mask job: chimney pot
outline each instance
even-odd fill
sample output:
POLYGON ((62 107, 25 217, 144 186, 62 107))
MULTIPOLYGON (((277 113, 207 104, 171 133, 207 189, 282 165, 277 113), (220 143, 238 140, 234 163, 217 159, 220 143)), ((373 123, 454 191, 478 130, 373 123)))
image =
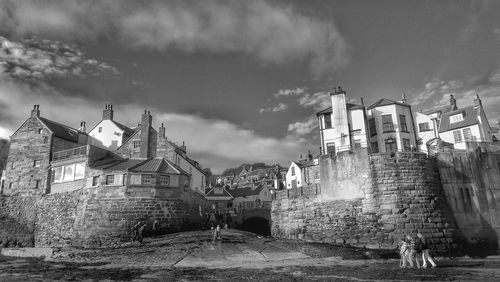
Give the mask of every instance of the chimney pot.
POLYGON ((33 110, 31 112, 31 117, 40 117, 40 114, 39 105, 34 105, 33 110))

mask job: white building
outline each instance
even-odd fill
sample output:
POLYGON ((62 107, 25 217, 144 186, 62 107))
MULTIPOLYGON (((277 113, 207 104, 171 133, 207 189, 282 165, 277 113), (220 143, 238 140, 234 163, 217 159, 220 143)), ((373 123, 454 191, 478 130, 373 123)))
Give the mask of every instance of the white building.
POLYGON ((195 191, 198 191, 203 194, 205 193, 206 181, 206 176, 204 172, 196 161, 192 160, 184 154, 179 151, 176 155, 176 165, 178 166, 186 172, 191 176, 190 183, 190 188, 195 191))
POLYGON ((405 98, 402 103, 383 98, 372 105, 368 107, 368 123, 371 149, 373 153, 384 152, 407 151, 415 150, 417 146, 417 137, 414 124, 411 106, 406 103, 405 98))
POLYGON ((474 101, 474 106, 465 107, 444 113, 441 117, 439 128, 439 136, 443 141, 454 144, 454 149, 466 149, 466 142, 492 142, 493 140, 492 130, 485 113, 479 96, 477 95, 474 101))
POLYGON ((285 181, 286 179, 286 188, 289 189, 293 188, 302 187, 304 183, 305 175, 305 173, 304 166, 299 162, 292 161, 288 170, 286 174, 285 181))
POLYGON ((102 119, 89 133, 89 144, 112 151, 120 147, 126 139, 133 135, 134 130, 113 120, 113 108, 112 104, 106 104, 103 111, 103 115, 102 119))
POLYGON ((346 92, 340 87, 334 88, 334 92, 329 93, 332 106, 317 113, 317 116, 320 130, 321 150, 320 154, 328 154, 351 150, 357 148, 363 148, 367 147, 367 132, 365 106, 361 105, 346 103, 346 92))
POLYGON ((418 143, 417 141, 419 151, 427 153, 427 144, 429 141, 439 137, 438 128, 437 124, 438 124, 438 117, 432 117, 428 115, 421 113, 417 112, 415 115, 415 120, 417 127, 418 143))

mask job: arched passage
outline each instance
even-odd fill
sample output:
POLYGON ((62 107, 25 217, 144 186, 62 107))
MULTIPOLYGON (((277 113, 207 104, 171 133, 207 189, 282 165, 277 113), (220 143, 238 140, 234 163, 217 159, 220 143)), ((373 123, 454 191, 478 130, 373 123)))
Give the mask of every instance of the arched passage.
POLYGON ((240 227, 241 230, 247 231, 258 234, 259 235, 266 236, 270 236, 271 232, 269 221, 265 218, 261 217, 251 217, 253 218, 246 219, 240 227))

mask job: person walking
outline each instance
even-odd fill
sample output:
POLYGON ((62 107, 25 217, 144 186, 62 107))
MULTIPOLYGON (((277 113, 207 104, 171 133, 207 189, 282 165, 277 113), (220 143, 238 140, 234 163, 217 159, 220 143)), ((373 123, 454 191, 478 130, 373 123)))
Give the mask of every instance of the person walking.
POLYGON ((155 219, 152 226, 152 230, 155 234, 158 230, 158 219, 155 219))
POLYGON ((146 224, 144 221, 143 224, 139 227, 138 232, 138 239, 139 243, 142 243, 144 238, 143 235, 144 230, 146 226, 146 224))
POLYGON ((427 266, 427 262, 428 260, 434 269, 436 267, 436 263, 433 260, 429 253, 429 246, 427 241, 425 237, 419 232, 418 231, 417 236, 421 243, 422 249, 422 257, 423 263, 422 268, 426 268, 427 266))
POLYGON ((407 242, 409 245, 409 253, 408 257, 411 269, 412 268, 414 267, 414 260, 416 263, 416 267, 420 269, 420 265, 417 257, 416 256, 417 251, 416 248, 416 241, 414 237, 409 234, 407 236, 407 242))
POLYGON ((141 226, 141 221, 138 221, 140 222, 136 222, 138 223, 132 227, 133 237, 132 236, 132 241, 136 241, 139 237, 139 230, 141 226))

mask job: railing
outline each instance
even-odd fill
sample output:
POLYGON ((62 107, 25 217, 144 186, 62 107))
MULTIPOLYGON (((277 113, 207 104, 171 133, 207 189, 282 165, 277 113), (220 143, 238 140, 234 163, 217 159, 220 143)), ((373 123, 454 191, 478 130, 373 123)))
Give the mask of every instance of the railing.
POLYGON ((73 149, 64 150, 56 152, 54 152, 52 157, 52 161, 58 161, 75 157, 80 156, 85 156, 87 153, 87 146, 80 146, 82 147, 71 148, 73 149))

